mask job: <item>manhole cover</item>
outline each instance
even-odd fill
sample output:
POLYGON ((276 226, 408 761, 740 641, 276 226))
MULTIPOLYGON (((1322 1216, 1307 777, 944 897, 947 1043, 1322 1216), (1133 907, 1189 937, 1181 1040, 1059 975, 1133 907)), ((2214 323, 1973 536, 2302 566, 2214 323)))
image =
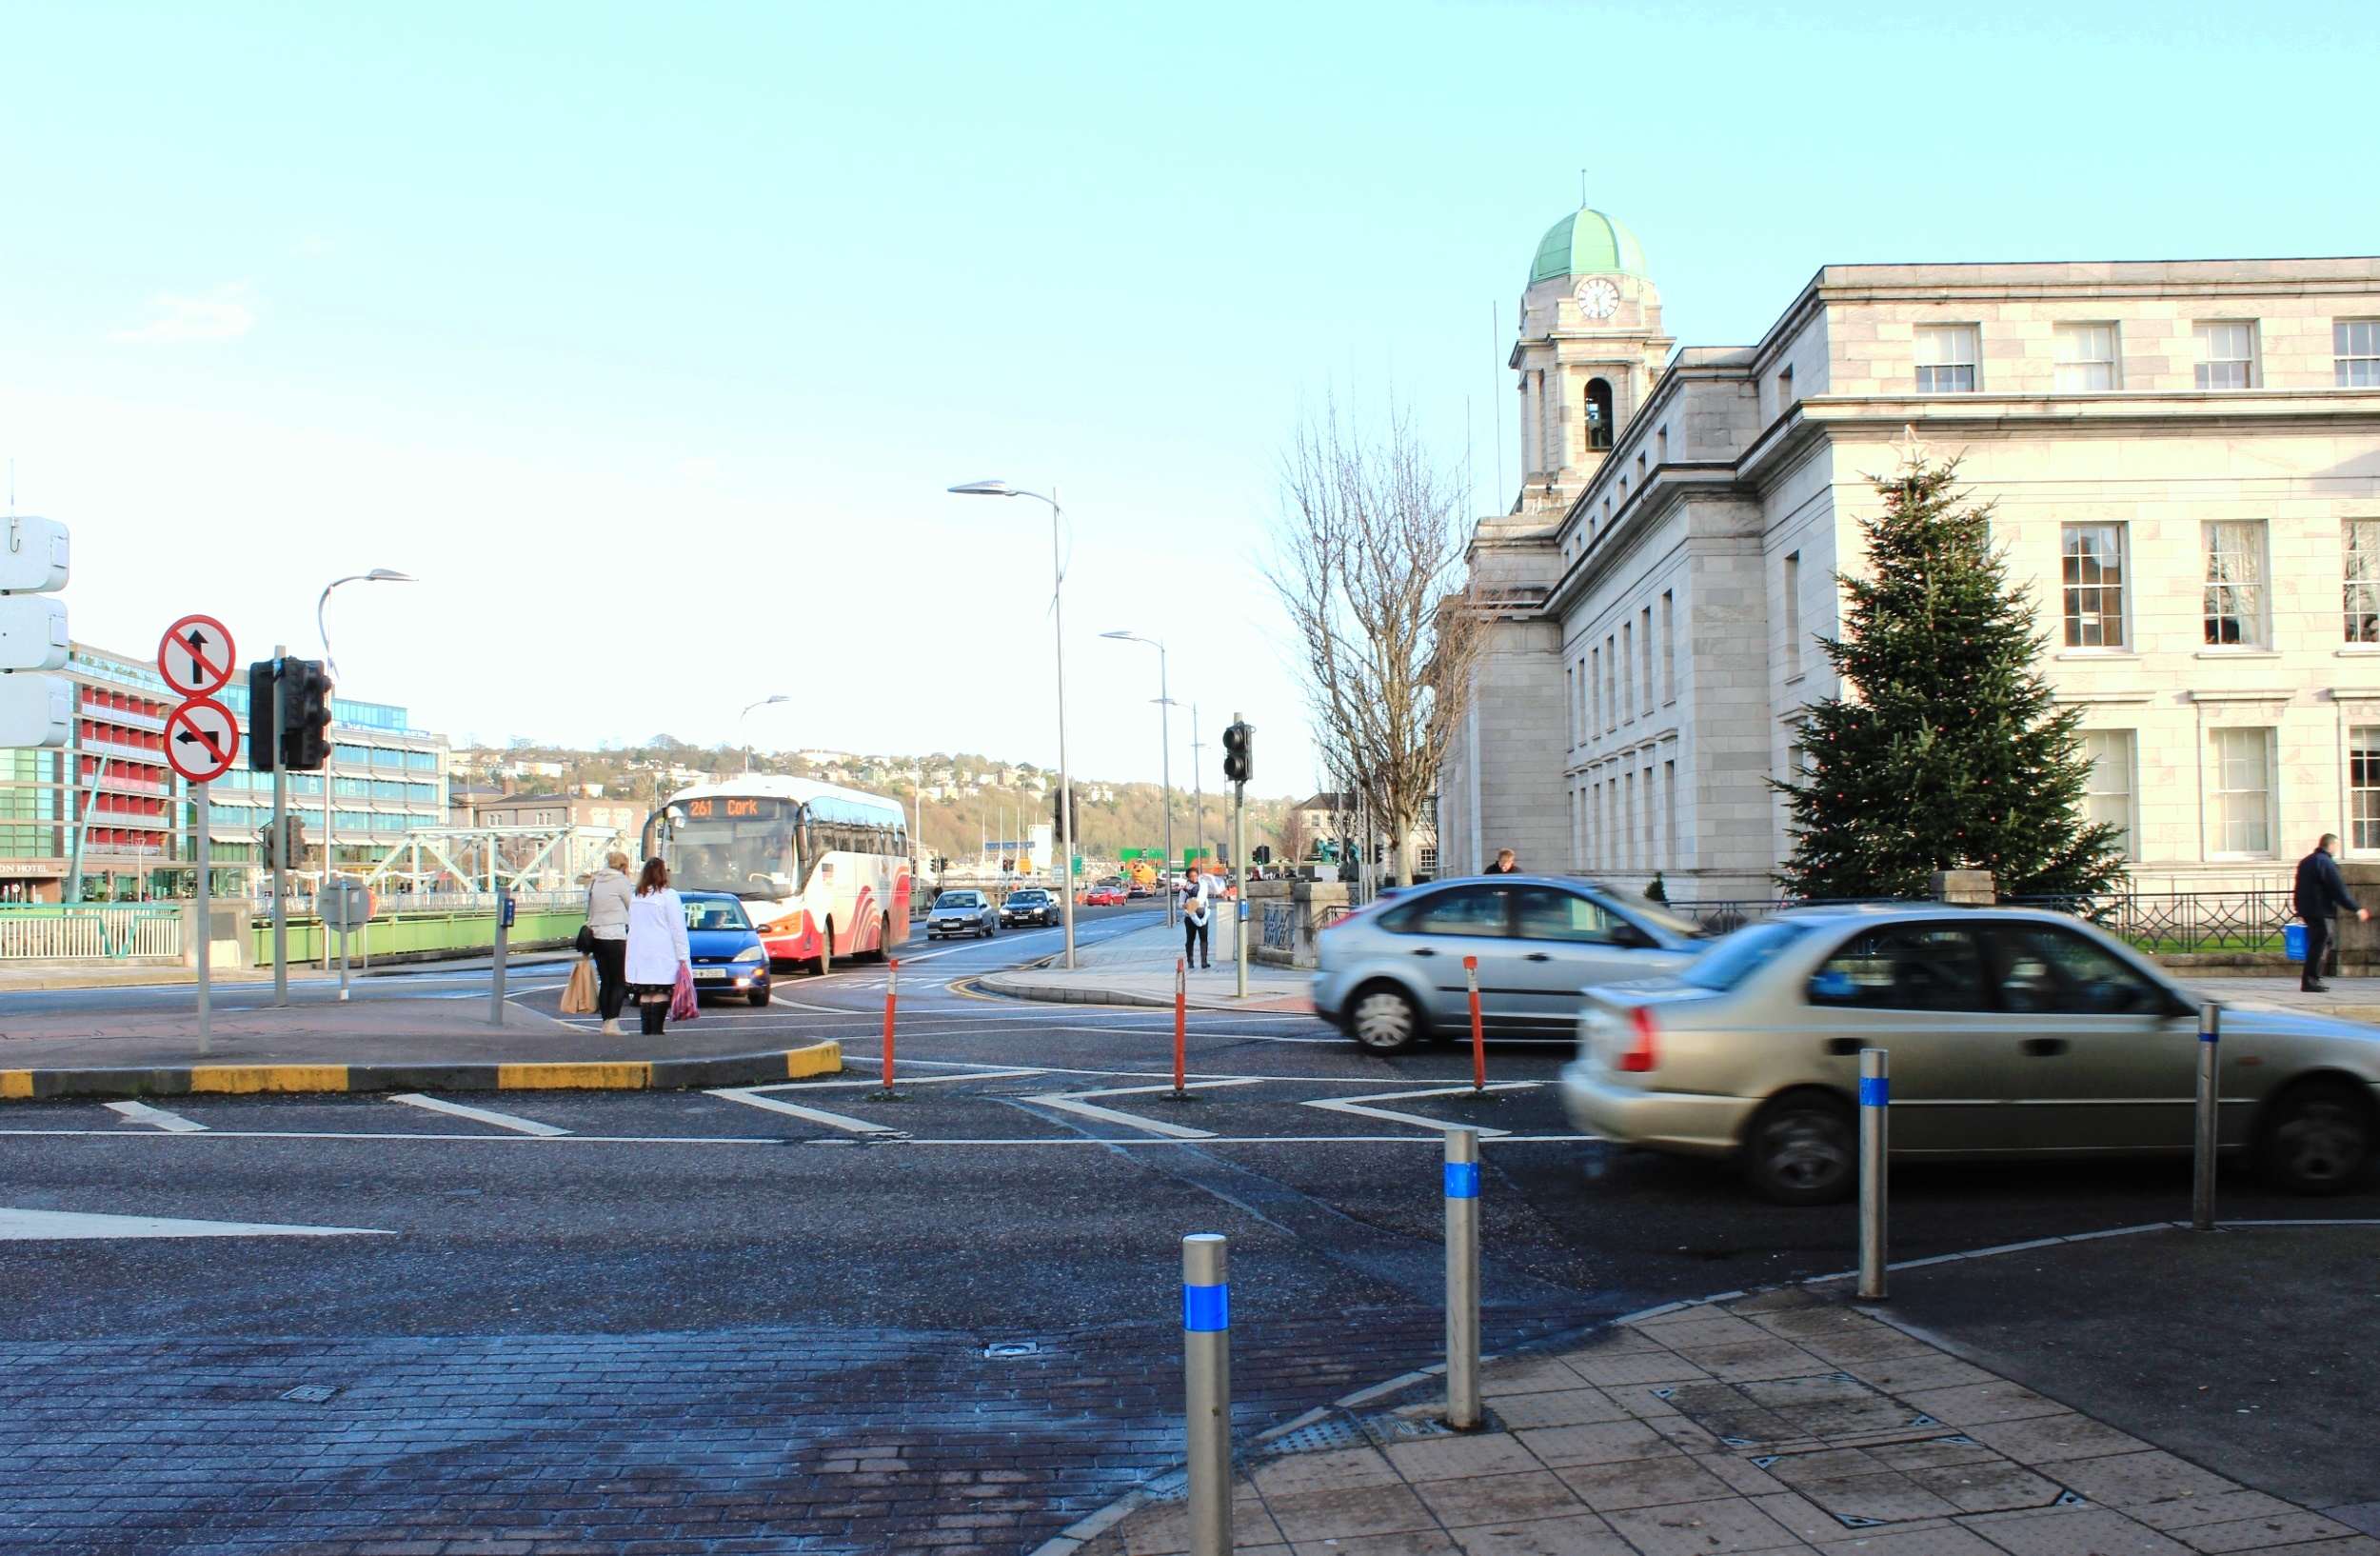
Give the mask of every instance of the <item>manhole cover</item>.
POLYGON ((324 1403, 333 1398, 339 1391, 338 1387, 329 1386, 307 1385, 294 1387, 286 1391, 279 1396, 282 1400, 298 1403, 324 1403))

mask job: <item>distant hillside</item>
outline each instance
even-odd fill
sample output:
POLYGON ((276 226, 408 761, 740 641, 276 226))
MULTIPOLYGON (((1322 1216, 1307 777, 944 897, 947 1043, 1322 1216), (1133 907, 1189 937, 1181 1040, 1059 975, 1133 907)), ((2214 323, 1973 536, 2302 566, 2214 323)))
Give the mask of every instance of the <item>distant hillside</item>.
MULTIPOLYGON (((975 859, 982 841, 1019 836, 1020 807, 1023 828, 1051 822, 1056 773, 1031 765, 1002 762, 975 753, 934 753, 917 757, 805 750, 753 753, 752 771, 813 778, 853 787, 915 806, 925 851, 956 859, 975 859)), ((591 750, 519 742, 502 748, 457 748, 452 759, 458 786, 495 788, 509 792, 545 792, 600 784, 607 795, 631 797, 649 810, 678 788, 744 771, 742 748, 692 746, 664 734, 638 746, 591 750)), ((1085 858, 1113 861, 1122 848, 1158 848, 1163 844, 1161 787, 1153 783, 1119 783, 1078 775, 1074 781, 1085 858)), ((1247 818, 1248 846, 1282 847, 1281 829, 1294 796, 1250 797, 1247 818)), ((1230 840, 1228 789, 1204 794, 1205 846, 1221 851, 1230 840)), ((1174 848, 1177 853, 1198 843, 1189 790, 1184 788, 1176 793, 1174 848)))

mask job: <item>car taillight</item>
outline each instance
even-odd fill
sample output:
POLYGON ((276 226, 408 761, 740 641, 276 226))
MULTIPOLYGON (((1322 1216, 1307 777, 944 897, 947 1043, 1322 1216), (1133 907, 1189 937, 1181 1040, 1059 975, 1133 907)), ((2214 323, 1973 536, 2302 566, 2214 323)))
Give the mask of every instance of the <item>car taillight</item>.
POLYGON ((1633 1042, 1619 1056, 1617 1069, 1626 1072, 1649 1072, 1657 1066, 1656 1028, 1649 1008, 1639 1006, 1631 1012, 1633 1042))

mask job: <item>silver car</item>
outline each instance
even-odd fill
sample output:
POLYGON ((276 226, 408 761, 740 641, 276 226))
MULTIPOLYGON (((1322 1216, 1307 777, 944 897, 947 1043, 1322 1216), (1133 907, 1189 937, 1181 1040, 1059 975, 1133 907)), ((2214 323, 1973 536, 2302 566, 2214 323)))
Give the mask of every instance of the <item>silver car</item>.
MULTIPOLYGON (((1778 1204, 1815 1204, 1848 1196, 1856 1182, 1854 1108, 1860 1048, 1889 1049, 1892 1151, 1895 1158, 2058 1157, 2186 1150, 2192 1144, 2199 1001, 2130 947, 2073 917, 2048 911, 1928 908, 1801 909, 1736 930, 1672 979, 1589 990, 1577 1057, 1561 1073, 1567 1111, 1580 1129, 1617 1143, 1685 1154, 1736 1158, 1752 1188, 1778 1204)), ((2219 1138, 2226 1150, 2251 1153, 2273 1186, 2309 1194, 2344 1191, 2367 1177, 2380 1111, 2380 1029, 2274 1007, 2224 1002, 2221 1014, 2219 1138)))
POLYGON ((1363 1048, 1381 1055, 1405 1050, 1431 1034, 1458 1035, 1470 1029, 1465 957, 1476 957, 1483 1027, 1502 1033, 1566 1032, 1574 1027, 1587 985, 1658 975, 1685 966, 1698 948, 1696 926, 1651 903, 1576 879, 1510 875, 1456 879, 1408 890, 1327 926, 1319 936, 1313 1000, 1318 1014, 1336 1023, 1363 1048))
POLYGON ((927 936, 928 940, 963 935, 989 937, 997 934, 1000 927, 1000 912, 986 893, 979 890, 945 890, 938 896, 927 919, 927 936))

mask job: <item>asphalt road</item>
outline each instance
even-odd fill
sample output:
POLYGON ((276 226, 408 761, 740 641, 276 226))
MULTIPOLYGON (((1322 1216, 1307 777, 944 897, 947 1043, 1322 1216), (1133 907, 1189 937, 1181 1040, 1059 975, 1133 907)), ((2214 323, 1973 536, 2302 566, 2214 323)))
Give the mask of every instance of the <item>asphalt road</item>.
MULTIPOLYGON (((522 1447, 468 1402, 470 1378, 526 1368, 490 1408, 514 1408, 606 1357, 590 1393, 544 1396, 597 1408, 604 1380, 640 1400, 666 1383, 714 1406, 764 1381, 770 1421, 837 1422, 893 1437, 870 1471, 823 1469, 867 1457, 774 1438, 771 1485, 832 1485, 774 1498, 743 1535, 791 1549, 902 1549, 898 1511, 862 1516, 840 1475, 917 1473, 962 1437, 964 1472, 1022 1475, 979 1548, 1021 1549, 1173 1454, 1180 1236, 1231 1235, 1236 1336, 1265 1363, 1242 1373, 1240 1425, 1249 1427, 1434 1356, 1440 1287, 1439 1125, 1461 1121, 1502 1132, 1484 1144, 1484 1292, 1492 1338, 1504 1345, 1668 1300, 1843 1269, 1854 1260, 1851 1209, 1779 1210, 1751 1200, 1724 1169, 1619 1151, 1576 1136, 1551 1087, 1566 1043, 1491 1044, 1488 1094, 1471 1095, 1468 1054, 1446 1047, 1376 1060, 1302 1015, 1193 1015, 1188 1100, 1171 1098, 1169 1011, 1023 1005, 971 993, 970 978, 1056 950, 1056 930, 920 948, 902 959, 895 1095, 876 1080, 886 972, 866 965, 781 983, 768 1007, 706 1007, 722 1052, 840 1037, 850 1070, 840 1080, 715 1093, 506 1094, 427 1099, 496 1115, 486 1119, 390 1098, 176 1099, 156 1117, 89 1103, 11 1104, 0 1116, 0 1208, 359 1228, 370 1235, 23 1241, 0 1245, 0 1327, 56 1401, 88 1405, 99 1426, 44 1419, 44 1441, 163 1410, 159 1451, 178 1454, 208 1412, 167 1402, 226 1399, 319 1376, 356 1398, 404 1378, 397 1405, 462 1390, 432 1430, 436 1461, 371 1459, 393 1497, 389 1528, 418 1528, 522 1447), (993 1341, 1036 1347, 1029 1360, 987 1376, 982 1348, 993 1341), (235 1380, 172 1368, 190 1356, 236 1356, 235 1380), (151 1360, 139 1379, 91 1363, 130 1347, 151 1360), (985 1429, 1012 1451, 985 1459, 985 1429)), ((2187 1165, 1900 1169, 1894 1180, 1894 1255, 1898 1259, 2186 1215, 2187 1165)), ((591 1458, 552 1469, 553 1501, 586 1495, 579 1471, 717 1454, 704 1425, 604 1426, 582 1423, 591 1458)), ((447 970, 364 980, 358 998, 485 995, 485 971, 447 970)), ((223 1548, 288 1548, 327 1533, 296 1506, 223 1548)), ((2244 1180, 2226 1182, 2227 1216, 2306 1215, 2244 1180)), ((1085 942, 1149 923, 1137 909, 1083 915, 1085 942)), ((524 1003, 553 1008, 560 966, 516 979, 524 1003)), ((177 1517, 229 1520, 220 1489, 191 1488, 177 1517)), ((30 1446, 0 1438, 0 1500, 24 1489, 10 1466, 30 1446)), ((951 1498, 923 1492, 881 1506, 920 1513, 951 1498)), ((2380 1215, 2369 1191, 2321 1213, 2380 1215)), ((565 1518, 571 1506, 525 1504, 506 1516, 565 1518)))

